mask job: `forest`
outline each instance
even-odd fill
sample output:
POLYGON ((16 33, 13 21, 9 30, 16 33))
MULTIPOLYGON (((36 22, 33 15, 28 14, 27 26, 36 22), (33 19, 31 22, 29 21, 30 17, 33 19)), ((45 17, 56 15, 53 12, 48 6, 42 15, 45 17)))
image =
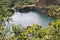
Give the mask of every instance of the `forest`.
POLYGON ((60 0, 0 0, 0 40, 60 40, 60 0), (43 28, 42 26, 37 24, 32 24, 31 26, 27 26, 25 29, 22 25, 16 25, 12 24, 12 30, 13 30, 10 34, 14 33, 13 34, 13 35, 8 38, 6 38, 6 35, 9 35, 6 33, 12 31, 9 29, 7 29, 9 25, 10 27, 9 22, 11 20, 13 19, 11 18, 10 18, 13 14, 14 16, 14 12, 22 10, 23 12, 24 7, 22 6, 25 6, 25 8, 32 8, 33 9, 34 7, 34 10, 38 10, 40 13, 40 10, 43 14, 47 14, 49 18, 52 17, 56 17, 56 20, 51 22, 50 24, 49 22, 49 26, 43 28), (33 5, 35 6, 30 6, 30 7, 27 5, 33 5), (7 28, 5 26, 7 25, 7 28), (8 24, 6 24, 6 23, 7 23, 8 24))

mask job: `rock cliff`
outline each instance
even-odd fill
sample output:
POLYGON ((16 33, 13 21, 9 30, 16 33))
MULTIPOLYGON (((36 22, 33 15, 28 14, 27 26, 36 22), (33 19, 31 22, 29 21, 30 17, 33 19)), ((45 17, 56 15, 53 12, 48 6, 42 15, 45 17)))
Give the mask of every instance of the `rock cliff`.
POLYGON ((60 5, 60 0, 40 0, 37 2, 37 6, 44 6, 53 4, 54 5, 60 5))

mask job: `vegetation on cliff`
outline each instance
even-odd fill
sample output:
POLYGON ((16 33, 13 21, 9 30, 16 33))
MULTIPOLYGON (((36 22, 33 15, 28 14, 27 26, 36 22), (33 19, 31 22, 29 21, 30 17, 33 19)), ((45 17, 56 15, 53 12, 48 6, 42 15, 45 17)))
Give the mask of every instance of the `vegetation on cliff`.
POLYGON ((48 9, 48 14, 51 16, 56 16, 60 15, 60 6, 54 5, 47 5, 49 6, 45 6, 42 8, 48 9))
POLYGON ((0 34, 1 36, 0 37, 2 40, 60 40, 60 20, 55 20, 57 21, 52 22, 50 26, 47 28, 40 28, 42 27, 36 24, 32 24, 34 25, 28 27, 24 29, 25 28, 19 28, 22 26, 15 26, 14 24, 13 29, 15 34, 16 35, 8 39, 2 37, 5 37, 3 36, 5 34, 3 33, 1 33, 1 30, 3 32, 3 30, 4 30, 2 26, 0 26, 0 34), (2 34, 3 34, 3 35, 2 35, 2 34), (3 38, 3 39, 2 39, 2 38, 3 38))
MULTIPOLYGON (((56 16, 57 15, 57 20, 51 23, 48 28, 41 28, 42 27, 36 24, 33 24, 32 26, 30 26, 24 29, 23 28, 20 28, 21 26, 15 26, 14 24, 13 29, 14 30, 15 36, 12 37, 8 39, 5 38, 5 33, 6 31, 4 31, 5 30, 3 25, 2 22, 4 22, 4 19, 8 18, 13 15, 13 12, 11 8, 14 7, 17 8, 18 7, 18 8, 21 8, 23 5, 31 5, 31 4, 36 4, 37 5, 38 3, 36 4, 37 0, 0 0, 0 38, 1 40, 60 40, 60 6, 59 6, 60 0, 58 0, 59 2, 56 5, 53 4, 53 5, 48 4, 48 5, 44 5, 44 6, 42 4, 43 8, 48 9, 48 13, 50 16, 56 16), (58 5, 58 6, 57 6, 58 5)), ((42 7, 40 5, 37 6, 42 7)), ((48 2, 48 1, 47 1, 48 2)), ((47 4, 47 3, 46 3, 47 4)))

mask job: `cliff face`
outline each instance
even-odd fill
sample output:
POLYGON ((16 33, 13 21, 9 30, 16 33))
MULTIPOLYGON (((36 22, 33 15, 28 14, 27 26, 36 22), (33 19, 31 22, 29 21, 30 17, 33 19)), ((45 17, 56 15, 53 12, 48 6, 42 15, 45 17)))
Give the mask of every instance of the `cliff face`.
MULTIPOLYGON (((60 0, 39 0, 36 4, 38 7, 42 6, 40 7, 44 6, 55 5, 59 5, 60 7, 60 0)), ((40 11, 43 13, 47 13, 49 17, 50 16, 54 16, 58 14, 59 16, 60 14, 56 12, 57 11, 50 9, 52 10, 48 9, 41 9, 40 11)))
POLYGON ((44 6, 53 4, 54 5, 59 5, 60 4, 60 0, 39 0, 37 4, 37 6, 44 6))

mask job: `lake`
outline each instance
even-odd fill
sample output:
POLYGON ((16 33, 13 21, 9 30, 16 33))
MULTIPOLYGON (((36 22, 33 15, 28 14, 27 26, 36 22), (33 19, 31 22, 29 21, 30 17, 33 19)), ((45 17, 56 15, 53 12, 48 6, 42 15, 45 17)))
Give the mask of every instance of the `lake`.
POLYGON ((48 24, 57 19, 55 18, 57 17, 47 17, 49 16, 45 13, 38 12, 34 11, 30 11, 28 12, 20 12, 22 13, 18 12, 15 12, 13 16, 12 15, 13 24, 19 25, 19 24, 25 27, 30 26, 33 24, 37 24, 42 26, 43 27, 48 27, 49 25, 48 24))

